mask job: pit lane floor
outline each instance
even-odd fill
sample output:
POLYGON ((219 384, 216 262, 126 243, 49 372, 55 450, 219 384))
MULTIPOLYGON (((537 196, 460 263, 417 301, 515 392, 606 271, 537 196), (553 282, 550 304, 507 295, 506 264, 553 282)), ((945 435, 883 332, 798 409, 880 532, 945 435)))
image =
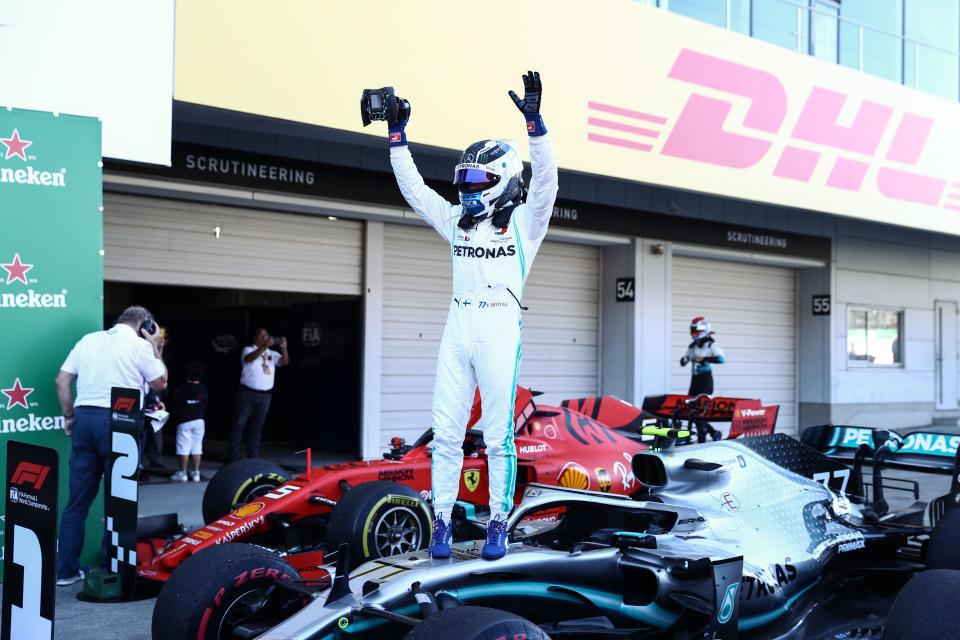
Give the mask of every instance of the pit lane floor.
MULTIPOLYGON (((149 640, 154 598, 118 604, 98 604, 79 601, 76 597, 83 587, 79 582, 71 586, 58 588, 56 607, 55 636, 56 640, 149 640)), ((192 528, 202 525, 201 500, 207 481, 197 483, 140 484, 140 515, 150 515, 178 512, 181 522, 192 528)), ((891 476, 919 479, 922 500, 927 501, 948 491, 950 478, 946 476, 936 476, 890 471, 891 476)), ((892 509, 902 509, 913 503, 912 495, 891 491, 887 497, 892 509)), ((204 476, 211 478, 218 466, 204 464, 202 471, 204 476)), ((174 463, 173 457, 166 457, 166 464, 171 467, 174 463)))

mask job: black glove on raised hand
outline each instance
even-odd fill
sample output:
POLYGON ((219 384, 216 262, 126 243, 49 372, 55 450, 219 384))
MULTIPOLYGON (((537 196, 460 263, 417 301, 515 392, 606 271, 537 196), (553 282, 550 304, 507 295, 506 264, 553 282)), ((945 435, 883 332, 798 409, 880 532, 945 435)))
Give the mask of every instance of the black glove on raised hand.
POLYGON ((397 96, 394 101, 392 99, 388 105, 388 138, 390 147, 407 145, 405 131, 405 127, 409 120, 411 113, 411 107, 408 101, 397 96))
POLYGON ((539 113, 542 93, 542 86, 539 73, 534 71, 529 71, 523 76, 524 96, 521 100, 513 90, 507 92, 519 110, 524 114, 527 124, 527 131, 530 136, 542 136, 548 132, 539 113))

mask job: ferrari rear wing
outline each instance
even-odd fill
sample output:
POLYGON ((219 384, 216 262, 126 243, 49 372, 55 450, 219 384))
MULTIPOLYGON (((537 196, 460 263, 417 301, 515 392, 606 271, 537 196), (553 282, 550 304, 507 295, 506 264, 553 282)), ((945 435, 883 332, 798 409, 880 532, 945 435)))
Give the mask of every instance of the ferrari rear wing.
POLYGON ((779 410, 779 405, 763 406, 760 400, 743 398, 727 397, 676 395, 649 396, 644 399, 642 407, 643 411, 659 418, 674 419, 698 419, 707 422, 730 422, 729 437, 766 435, 773 434, 779 410))

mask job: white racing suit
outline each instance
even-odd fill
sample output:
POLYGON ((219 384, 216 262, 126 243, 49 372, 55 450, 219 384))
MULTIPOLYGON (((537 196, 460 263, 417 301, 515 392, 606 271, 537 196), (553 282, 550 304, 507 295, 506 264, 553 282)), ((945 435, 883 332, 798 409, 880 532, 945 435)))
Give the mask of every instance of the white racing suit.
POLYGON ((533 173, 526 203, 515 207, 506 229, 493 228, 489 217, 467 231, 457 227, 463 207, 451 204, 424 183, 406 146, 391 147, 391 162, 400 190, 411 207, 450 244, 453 270, 453 294, 439 352, 432 410, 433 447, 432 459, 433 510, 448 520, 459 491, 463 455, 462 444, 477 384, 480 392, 483 413, 480 422, 486 445, 491 516, 507 515, 513 506, 517 464, 513 435, 515 391, 521 356, 521 305, 524 284, 548 226, 558 189, 558 175, 552 144, 546 135, 529 138, 533 173))

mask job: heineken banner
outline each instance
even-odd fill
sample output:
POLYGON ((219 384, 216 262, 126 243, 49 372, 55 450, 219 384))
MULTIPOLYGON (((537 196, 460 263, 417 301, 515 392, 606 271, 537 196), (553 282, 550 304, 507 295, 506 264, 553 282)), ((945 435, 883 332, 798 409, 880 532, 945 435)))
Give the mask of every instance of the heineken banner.
MULTIPOLYGON (((54 379, 69 350, 83 334, 102 328, 102 194, 101 127, 98 119, 0 107, 0 214, 4 223, 0 238, 0 334, 5 338, 0 370, 0 470, 6 466, 6 441, 17 440, 58 449, 61 467, 59 505, 66 505, 70 441, 64 432, 63 414, 57 400, 54 379)), ((90 512, 83 563, 90 563, 97 556, 102 538, 102 500, 96 500, 90 512)))

